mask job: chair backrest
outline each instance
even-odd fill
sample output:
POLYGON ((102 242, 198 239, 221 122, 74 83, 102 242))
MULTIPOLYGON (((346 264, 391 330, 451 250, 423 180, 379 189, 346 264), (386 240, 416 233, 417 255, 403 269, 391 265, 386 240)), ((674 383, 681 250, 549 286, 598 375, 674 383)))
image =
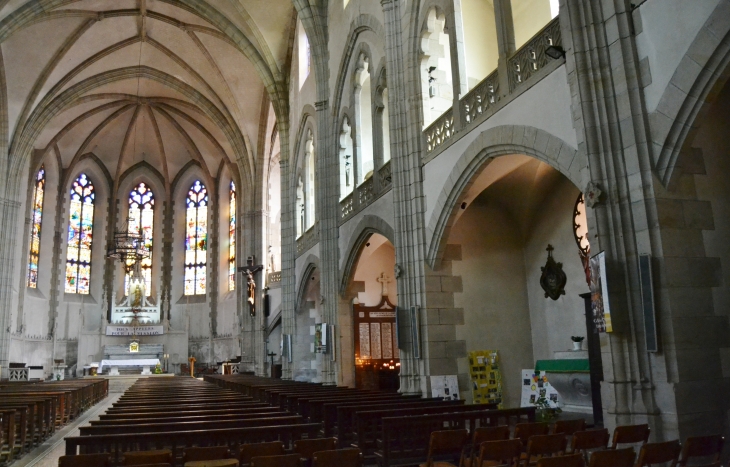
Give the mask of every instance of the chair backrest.
POLYGON ((183 456, 183 463, 194 461, 201 461, 218 460, 231 458, 230 452, 227 446, 215 446, 213 447, 193 447, 184 449, 183 456))
POLYGON ((597 451, 592 453, 590 458, 589 467, 634 467, 634 463, 636 456, 633 446, 628 448, 622 449, 597 451))
POLYGON ((607 448, 610 436, 607 429, 601 429, 597 430, 576 431, 573 435, 571 446, 572 451, 585 451, 593 449, 603 449, 607 448))
POLYGON ((173 460, 171 450, 154 450, 152 451, 144 451, 128 452, 124 453, 124 456, 122 464, 125 466, 151 464, 159 464, 163 463, 172 464, 173 460))
POLYGON ((294 442, 294 452, 298 453, 301 458, 305 458, 311 460, 314 452, 334 450, 337 448, 337 438, 317 438, 315 439, 301 439, 294 442))
POLYGON ((431 467, 433 464, 433 457, 439 455, 449 455, 453 454, 457 460, 460 455, 463 447, 468 441, 468 431, 465 429, 457 430, 443 430, 431 432, 428 455, 426 466, 431 467))
POLYGON ((616 448, 618 444, 633 444, 638 443, 647 444, 650 433, 650 429, 648 424, 643 424, 639 425, 633 425, 617 426, 614 431, 612 443, 612 448, 616 448))
POLYGON ((673 441, 644 444, 641 448, 636 465, 636 467, 648 466, 653 464, 670 463, 671 467, 676 466, 681 450, 681 446, 678 440, 673 441))
POLYGON ((250 444, 243 444, 240 448, 239 460, 242 465, 248 465, 253 457, 284 455, 284 445, 279 441, 273 441, 275 442, 270 442, 250 444))
POLYGON ((522 451, 522 442, 518 439, 511 439, 509 440, 486 441, 480 444, 478 461, 471 465, 479 466, 483 465, 485 461, 497 461, 501 464, 505 464, 512 465, 514 461, 518 460, 522 451))
POLYGON ((559 434, 572 435, 576 432, 585 430, 585 419, 581 418, 580 419, 566 420, 560 420, 556 421, 553 427, 553 434, 559 434))
POLYGON ((503 425, 504 426, 484 427, 475 428, 472 439, 472 443, 474 446, 478 446, 487 441, 507 440, 510 436, 509 426, 503 425))
POLYGON ((362 455, 359 449, 355 448, 347 448, 345 449, 321 451, 313 453, 312 467, 360 467, 362 464, 362 455))
POLYGON ((63 456, 59 458, 59 467, 109 467, 110 463, 110 455, 106 453, 101 454, 85 454, 69 456, 63 456))
POLYGON ((710 457, 709 461, 719 461, 724 445, 724 437, 720 435, 712 435, 710 436, 690 437, 686 439, 682 449, 679 465, 683 466, 687 465, 688 460, 692 458, 710 457))
POLYGON ((535 422, 533 423, 520 423, 516 424, 515 428, 514 439, 520 439, 526 447, 528 440, 531 436, 540 435, 548 435, 549 427, 547 423, 539 422, 535 422))
POLYGON ((300 454, 290 454, 288 455, 264 456, 251 458, 251 467, 300 467, 300 454))
POLYGON ((582 454, 571 454, 573 455, 551 457, 547 458, 548 457, 539 459, 537 463, 537 467, 584 467, 585 463, 582 454))
POLYGON ((553 456, 557 454, 561 454, 565 452, 567 444, 567 440, 563 434, 555 434, 553 435, 536 435, 529 438, 526 452, 528 459, 532 456, 553 456))

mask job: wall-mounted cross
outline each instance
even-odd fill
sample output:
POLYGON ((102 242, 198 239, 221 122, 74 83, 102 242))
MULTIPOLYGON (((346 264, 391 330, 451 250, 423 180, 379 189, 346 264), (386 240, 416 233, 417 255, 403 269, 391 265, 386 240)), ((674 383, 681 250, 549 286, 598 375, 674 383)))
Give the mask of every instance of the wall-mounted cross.
POLYGON ((263 270, 263 265, 254 265, 255 257, 250 255, 247 260, 247 265, 239 268, 238 270, 247 276, 247 301, 249 305, 250 316, 254 317, 256 312, 256 286, 253 274, 259 271, 263 270))

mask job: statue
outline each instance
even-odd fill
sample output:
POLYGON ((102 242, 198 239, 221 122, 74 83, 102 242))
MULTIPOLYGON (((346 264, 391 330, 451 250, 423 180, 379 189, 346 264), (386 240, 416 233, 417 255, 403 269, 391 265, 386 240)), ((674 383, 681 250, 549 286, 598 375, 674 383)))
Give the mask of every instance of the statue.
POLYGON ((256 286, 253 274, 263 269, 263 265, 254 266, 254 257, 250 256, 247 260, 247 265, 239 268, 239 271, 245 273, 247 276, 247 297, 246 299, 249 305, 250 316, 254 318, 256 311, 255 307, 256 303, 255 296, 256 290, 256 286))
POLYGON ((194 365, 196 361, 195 357, 190 356, 188 360, 189 362, 190 372, 190 376, 193 377, 194 377, 194 365))

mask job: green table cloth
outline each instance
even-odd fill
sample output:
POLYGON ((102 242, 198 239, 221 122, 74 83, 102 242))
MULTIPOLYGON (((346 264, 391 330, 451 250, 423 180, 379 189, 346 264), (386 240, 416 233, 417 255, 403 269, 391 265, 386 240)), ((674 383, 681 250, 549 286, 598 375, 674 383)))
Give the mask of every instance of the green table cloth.
POLYGON ((556 373, 590 373, 589 359, 555 359, 553 360, 539 360, 536 362, 535 371, 538 372, 542 371, 556 373))

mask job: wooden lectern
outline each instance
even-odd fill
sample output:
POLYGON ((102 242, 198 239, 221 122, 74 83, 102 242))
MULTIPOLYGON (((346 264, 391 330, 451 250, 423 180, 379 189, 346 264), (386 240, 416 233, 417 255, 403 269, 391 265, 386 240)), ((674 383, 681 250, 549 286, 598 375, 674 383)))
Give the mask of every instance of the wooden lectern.
POLYGON ((189 357, 190 375, 192 377, 194 377, 194 365, 196 361, 195 357, 191 357, 193 356, 189 357))

